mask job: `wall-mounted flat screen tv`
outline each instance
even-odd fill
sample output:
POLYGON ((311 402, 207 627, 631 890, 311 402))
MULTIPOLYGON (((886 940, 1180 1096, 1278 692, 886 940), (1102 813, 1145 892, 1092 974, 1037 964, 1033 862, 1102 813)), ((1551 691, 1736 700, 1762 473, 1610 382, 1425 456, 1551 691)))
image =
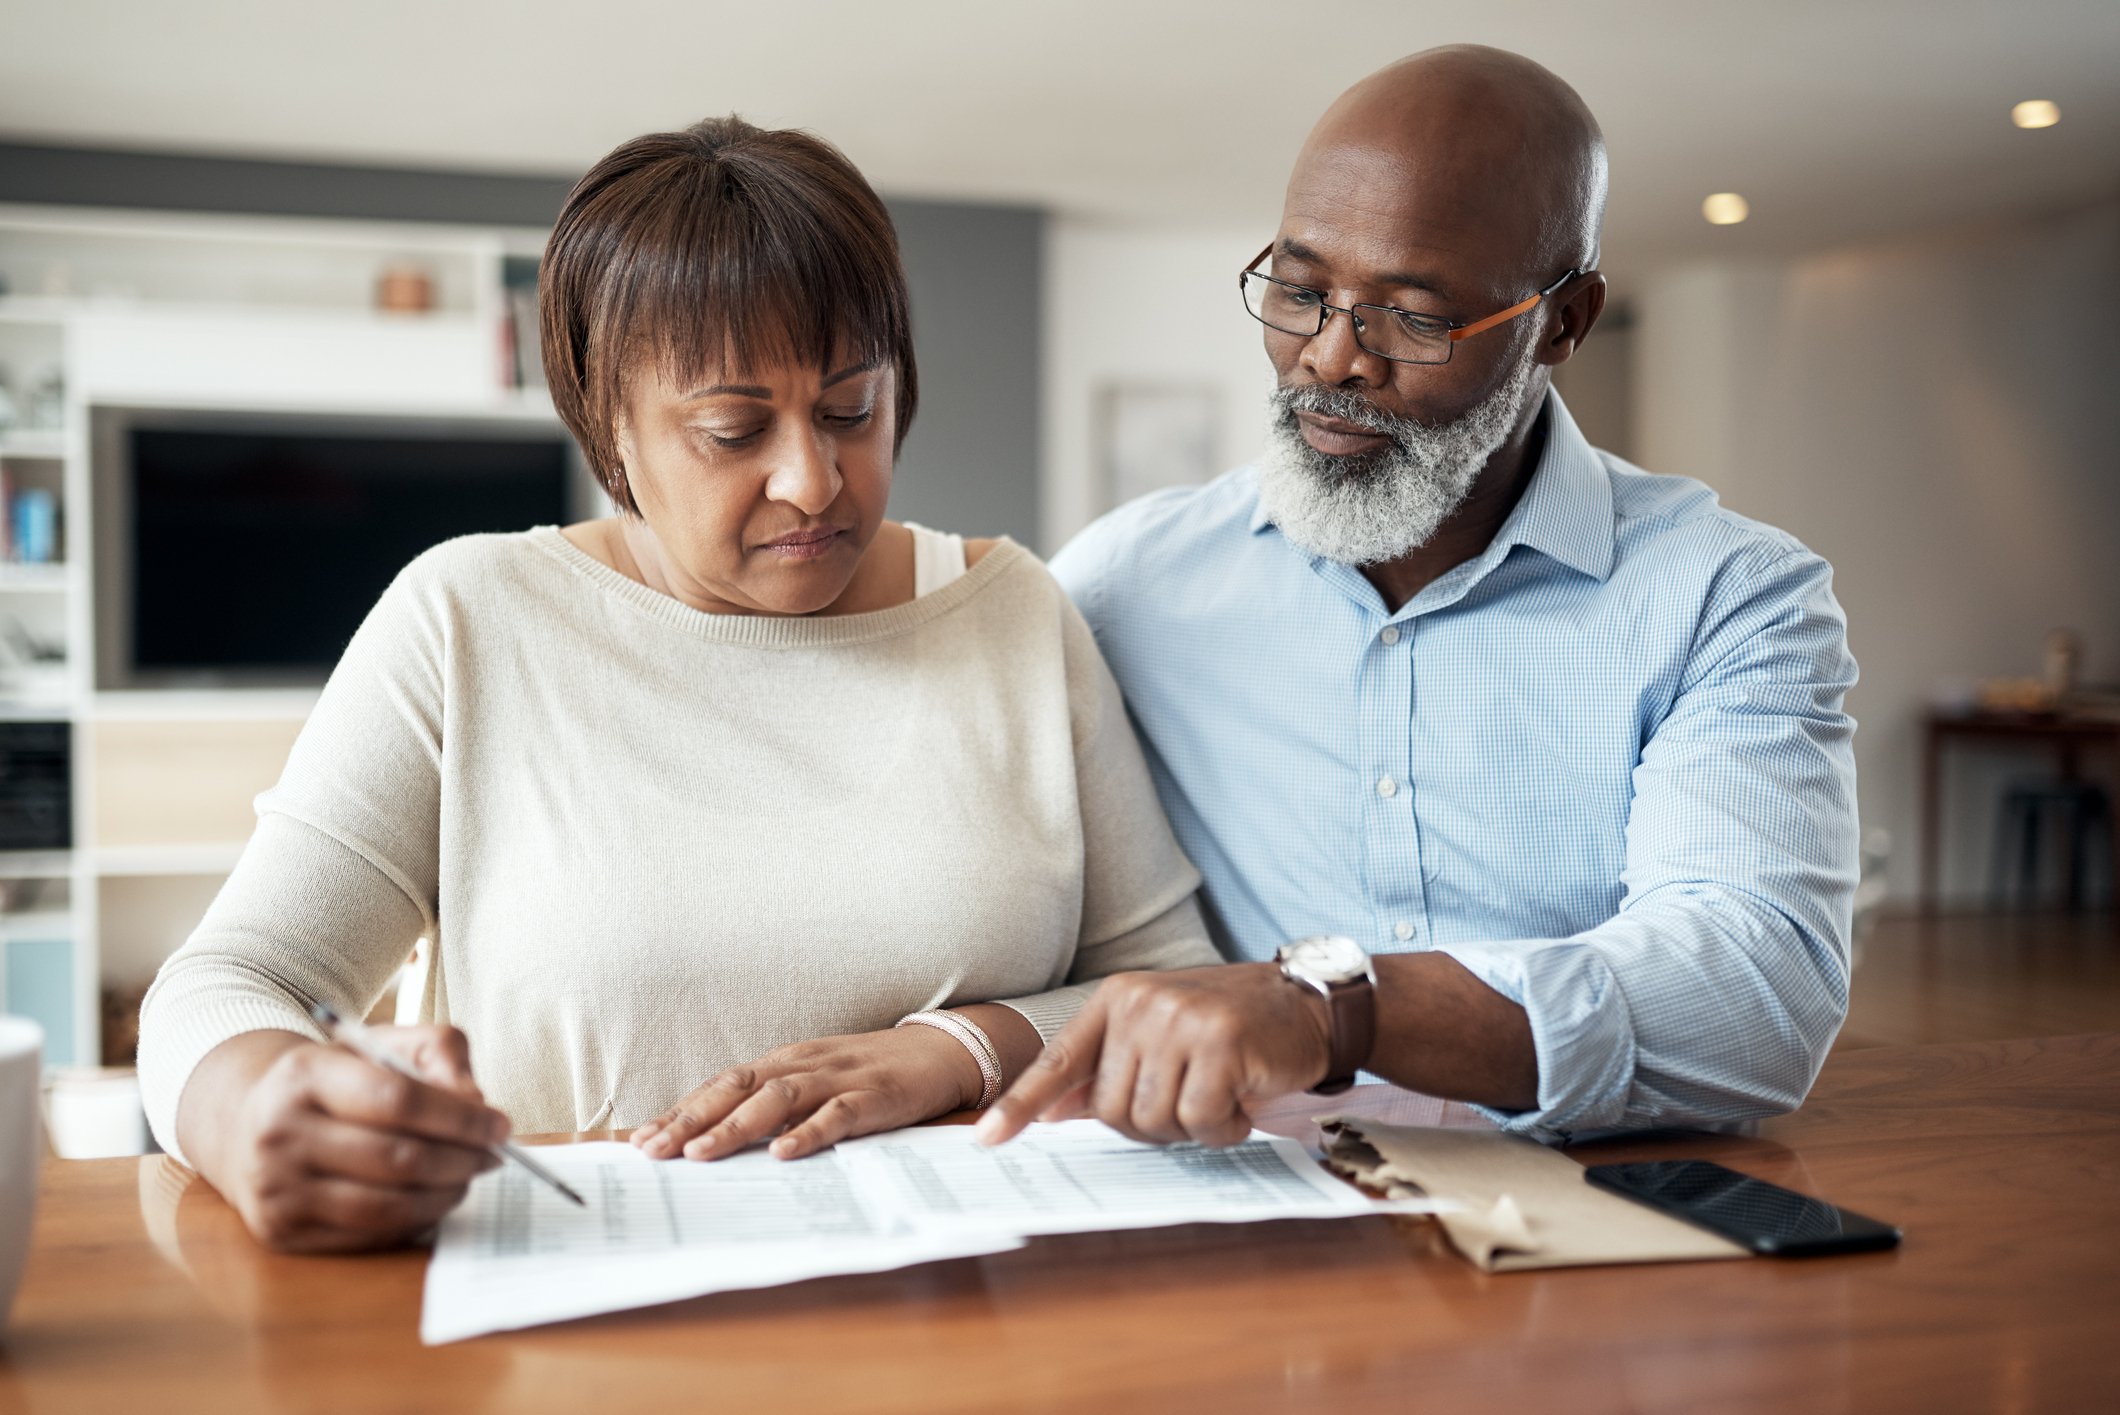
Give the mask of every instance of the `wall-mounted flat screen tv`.
POLYGON ((319 417, 104 408, 95 413, 98 681, 101 688, 309 685, 323 682, 366 613, 402 567, 434 544, 462 535, 566 522, 584 500, 575 445, 558 424, 520 419, 434 419, 319 417))

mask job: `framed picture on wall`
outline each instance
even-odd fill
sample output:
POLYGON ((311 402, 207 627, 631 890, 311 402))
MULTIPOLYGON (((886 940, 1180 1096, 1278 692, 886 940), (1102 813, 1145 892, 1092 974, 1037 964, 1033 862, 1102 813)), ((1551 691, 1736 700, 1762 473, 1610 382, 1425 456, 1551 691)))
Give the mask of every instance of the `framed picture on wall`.
POLYGON ((1148 384, 1112 383, 1098 390, 1095 401, 1095 445, 1102 474, 1106 510, 1166 487, 1205 484, 1218 470, 1216 438, 1220 413, 1220 396, 1213 388, 1148 384))

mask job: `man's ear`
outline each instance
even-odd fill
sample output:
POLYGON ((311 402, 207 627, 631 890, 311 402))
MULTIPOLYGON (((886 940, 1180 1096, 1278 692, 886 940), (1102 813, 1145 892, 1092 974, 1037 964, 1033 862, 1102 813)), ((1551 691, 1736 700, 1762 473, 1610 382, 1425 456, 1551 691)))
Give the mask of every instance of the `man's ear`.
POLYGON ((1585 341, 1605 308, 1607 289, 1605 278, 1601 272, 1592 271, 1573 282, 1565 297, 1556 303, 1547 314, 1546 330, 1536 353, 1537 362, 1551 366, 1565 363, 1585 341))

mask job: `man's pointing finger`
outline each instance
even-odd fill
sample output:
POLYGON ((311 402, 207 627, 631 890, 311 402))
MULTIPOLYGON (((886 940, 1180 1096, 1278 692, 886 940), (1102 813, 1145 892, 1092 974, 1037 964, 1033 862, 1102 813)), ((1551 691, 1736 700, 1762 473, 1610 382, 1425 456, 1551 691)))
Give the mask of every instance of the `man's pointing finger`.
POLYGON ((976 1126, 975 1136, 983 1145, 997 1145, 1015 1137, 1034 1118, 1067 1095, 1086 1086, 1096 1075, 1105 1033, 1104 1010, 1094 995, 1077 1016, 1048 1044, 976 1126))

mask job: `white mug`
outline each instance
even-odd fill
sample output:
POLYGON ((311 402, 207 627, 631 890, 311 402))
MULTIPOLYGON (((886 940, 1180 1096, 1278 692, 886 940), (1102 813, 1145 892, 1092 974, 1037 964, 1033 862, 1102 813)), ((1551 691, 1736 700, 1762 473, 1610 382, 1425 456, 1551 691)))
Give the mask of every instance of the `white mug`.
POLYGON ((18 1285, 30 1243, 44 1152, 41 1118, 41 1057, 44 1035, 38 1023, 24 1017, 0 1016, 0 1326, 4 1324, 18 1285))
POLYGON ((86 1067, 53 1067, 45 1086, 45 1121, 52 1151, 63 1159, 85 1159, 141 1155, 151 1149, 136 1076, 130 1069, 86 1067))

